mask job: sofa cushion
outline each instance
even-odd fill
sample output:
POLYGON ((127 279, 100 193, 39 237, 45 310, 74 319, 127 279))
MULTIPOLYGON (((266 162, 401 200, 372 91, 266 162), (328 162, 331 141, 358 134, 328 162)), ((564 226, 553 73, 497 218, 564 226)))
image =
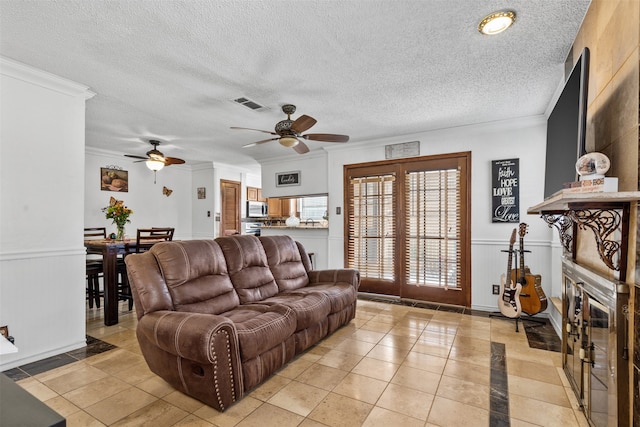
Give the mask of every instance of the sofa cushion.
POLYGON ((273 297, 264 300, 263 303, 270 305, 275 304, 280 304, 291 308, 295 314, 296 318, 296 332, 318 324, 331 313, 331 301, 325 294, 318 292, 299 293, 295 291, 280 293, 273 297))
POLYGON ((257 236, 250 235, 232 236, 220 237, 215 240, 223 251, 231 281, 237 293, 242 304, 246 304, 264 300, 278 293, 278 287, 270 270, 264 249, 257 236))
POLYGON ((305 267, 302 261, 301 254, 297 244, 293 238, 289 236, 261 236, 260 239, 264 248, 268 263, 280 291, 284 291, 301 288, 307 285, 309 281, 305 267))
POLYGON ((181 311, 216 314, 228 311, 239 305, 240 301, 228 275, 226 262, 218 244, 211 240, 190 240, 158 243, 150 249, 156 258, 159 265, 172 298, 175 311, 181 311))
POLYGON ((357 291, 352 285, 340 282, 334 283, 326 283, 318 282, 301 289, 295 291, 301 293, 321 293, 328 297, 331 305, 331 313, 337 313, 353 303, 357 298, 357 291))
POLYGON ((260 304, 245 304, 220 315, 228 318, 234 323, 237 333, 240 350, 241 360, 249 360, 283 342, 295 332, 296 326, 296 316, 291 308, 277 304, 272 305, 260 304))

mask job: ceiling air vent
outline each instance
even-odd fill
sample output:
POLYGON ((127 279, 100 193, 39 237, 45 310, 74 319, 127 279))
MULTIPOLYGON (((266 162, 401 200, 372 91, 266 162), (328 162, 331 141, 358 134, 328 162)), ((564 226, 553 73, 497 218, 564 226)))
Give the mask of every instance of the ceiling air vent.
POLYGON ((233 100, 235 102, 253 110, 259 110, 265 108, 265 107, 245 97, 241 97, 233 100))

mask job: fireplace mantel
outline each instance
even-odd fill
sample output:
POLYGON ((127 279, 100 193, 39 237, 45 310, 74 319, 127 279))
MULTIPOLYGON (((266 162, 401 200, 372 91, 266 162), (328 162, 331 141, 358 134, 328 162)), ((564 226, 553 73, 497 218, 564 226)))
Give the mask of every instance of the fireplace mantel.
POLYGON ((573 254, 575 259, 575 251, 574 226, 583 229, 591 229, 595 237, 600 258, 607 267, 620 273, 620 280, 624 280, 626 275, 629 223, 629 219, 631 204, 640 200, 640 192, 609 192, 587 193, 571 193, 560 191, 551 196, 540 203, 528 209, 527 214, 540 214, 549 226, 557 227, 561 242, 566 252, 573 254), (619 238, 614 235, 614 231, 620 231, 619 238))
POLYGON ((606 192, 584 193, 566 193, 559 191, 542 202, 534 206, 530 207, 527 211, 528 214, 533 214, 556 213, 576 209, 600 209, 609 204, 616 204, 636 202, 640 200, 640 191, 626 192, 606 192))
POLYGON ((540 214, 547 224, 558 229, 565 252, 563 259, 563 298, 562 303, 563 333, 563 367, 581 405, 591 425, 629 425, 630 410, 629 381, 640 384, 638 380, 640 370, 634 369, 635 379, 629 380, 629 343, 628 330, 635 331, 631 336, 637 337, 637 319, 629 319, 629 288, 626 282, 628 266, 630 223, 631 215, 636 215, 640 192, 569 193, 561 191, 527 210, 528 214, 540 214), (576 241, 578 229, 584 230, 589 229, 594 233, 599 257, 607 267, 617 273, 617 280, 609 280, 597 272, 579 265, 576 260, 576 241), (605 376, 603 384, 606 394, 602 396, 602 388, 592 387, 592 383, 599 375, 599 369, 592 369, 599 364, 602 371, 612 373, 605 376), (606 314, 608 321, 602 324, 602 318, 593 314, 606 314), (595 347, 601 348, 600 352, 593 352, 595 347), (591 380, 582 382, 586 375, 591 380), (576 302, 576 296, 580 296, 580 303, 576 302))

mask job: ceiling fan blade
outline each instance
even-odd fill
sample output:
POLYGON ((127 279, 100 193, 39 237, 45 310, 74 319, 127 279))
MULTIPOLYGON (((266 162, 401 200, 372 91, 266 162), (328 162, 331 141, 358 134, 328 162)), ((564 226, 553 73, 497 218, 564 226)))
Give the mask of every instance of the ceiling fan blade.
POLYGON ((304 132, 316 124, 317 120, 307 115, 303 115, 297 119, 292 123, 290 128, 293 132, 298 133, 304 132))
POLYGON ((144 157, 136 155, 132 155, 126 154, 124 156, 132 158, 147 160, 148 158, 149 157, 144 157))
POLYGON ((349 141, 349 136, 345 135, 333 134, 307 134, 302 136, 303 138, 309 140, 315 140, 329 142, 345 142, 349 141))
POLYGON ((276 137, 278 138, 272 138, 258 141, 247 144, 242 146, 242 148, 247 148, 252 147, 256 145, 262 144, 268 142, 276 140, 277 140, 281 137, 276 137))
POLYGON ((261 132, 266 133, 273 135, 279 135, 276 133, 271 131, 267 131, 263 130, 250 128, 240 127, 230 127, 231 129, 240 130, 249 130, 261 132))
POLYGON ((308 146, 301 141, 299 141, 299 143, 292 147, 298 154, 304 154, 308 152, 309 152, 309 150, 308 146))
POLYGON ((184 164, 185 162, 183 159, 171 157, 164 157, 165 165, 180 164, 184 164))

